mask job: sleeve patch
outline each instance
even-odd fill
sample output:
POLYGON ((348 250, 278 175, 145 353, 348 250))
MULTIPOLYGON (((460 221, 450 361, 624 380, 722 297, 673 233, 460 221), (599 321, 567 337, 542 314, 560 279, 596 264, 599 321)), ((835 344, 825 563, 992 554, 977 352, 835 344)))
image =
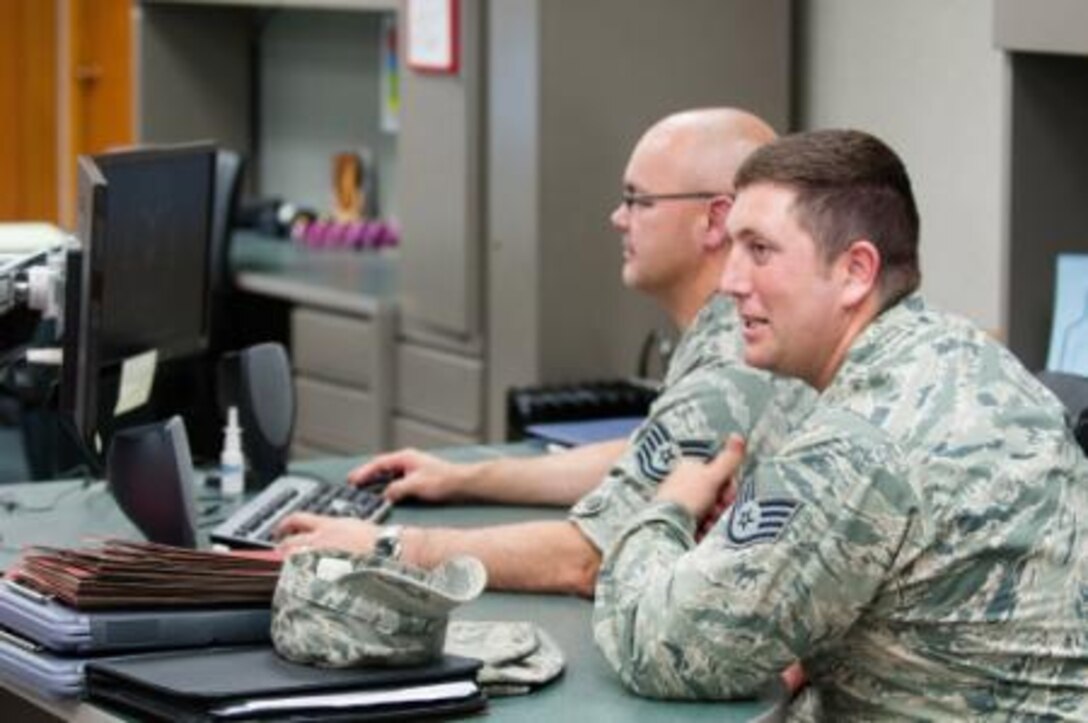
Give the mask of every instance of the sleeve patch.
POLYGON ((756 498, 754 484, 749 483, 744 485, 740 496, 732 508, 726 529, 726 536, 729 543, 736 547, 741 548, 757 544, 771 543, 777 540, 793 518, 801 503, 796 500, 785 498, 756 498))
POLYGON ((660 422, 653 422, 639 440, 636 456, 639 472, 645 477, 657 483, 666 477, 679 457, 686 457, 707 460, 712 458, 716 450, 715 442, 708 440, 676 440, 660 422))

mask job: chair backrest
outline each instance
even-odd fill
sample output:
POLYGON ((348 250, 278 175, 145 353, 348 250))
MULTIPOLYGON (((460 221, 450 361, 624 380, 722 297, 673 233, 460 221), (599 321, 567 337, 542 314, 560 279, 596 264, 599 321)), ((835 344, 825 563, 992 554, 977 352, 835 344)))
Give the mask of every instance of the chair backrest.
POLYGON ((1057 396, 1066 408, 1068 419, 1076 437, 1082 448, 1088 455, 1088 377, 1068 373, 1044 371, 1037 374, 1038 379, 1057 396))

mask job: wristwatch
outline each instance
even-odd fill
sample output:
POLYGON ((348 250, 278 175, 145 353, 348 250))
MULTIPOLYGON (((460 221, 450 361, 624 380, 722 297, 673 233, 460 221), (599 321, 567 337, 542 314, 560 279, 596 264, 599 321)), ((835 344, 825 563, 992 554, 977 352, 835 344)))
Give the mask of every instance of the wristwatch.
POLYGON ((391 560, 399 560, 402 552, 402 541, 401 536, 403 531, 403 527, 399 525, 390 525, 381 527, 375 540, 374 547, 374 554, 391 560))

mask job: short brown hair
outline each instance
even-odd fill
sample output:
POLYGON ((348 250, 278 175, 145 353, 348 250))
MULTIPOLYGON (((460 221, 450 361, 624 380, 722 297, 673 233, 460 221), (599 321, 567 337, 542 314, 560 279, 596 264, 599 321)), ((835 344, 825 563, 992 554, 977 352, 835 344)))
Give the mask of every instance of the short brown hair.
POLYGON ((796 191, 793 209, 797 221, 821 248, 827 261, 835 259, 855 241, 865 238, 872 242, 880 253, 882 263, 878 283, 884 307, 888 307, 916 289, 920 282, 918 250, 919 219, 909 177, 901 160, 888 146, 874 136, 855 130, 825 130, 788 135, 755 151, 738 169, 735 184, 738 193, 747 186, 763 183, 781 185, 796 191))

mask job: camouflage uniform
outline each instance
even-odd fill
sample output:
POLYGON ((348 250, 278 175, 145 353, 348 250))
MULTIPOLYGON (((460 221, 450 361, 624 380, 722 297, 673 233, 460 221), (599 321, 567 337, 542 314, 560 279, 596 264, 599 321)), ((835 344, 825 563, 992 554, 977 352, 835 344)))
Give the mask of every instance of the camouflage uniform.
POLYGON ((692 540, 694 521, 678 506, 656 502, 634 519, 607 554, 598 583, 594 633, 604 653, 630 687, 653 696, 719 698, 750 694, 797 658, 803 660, 823 716, 831 720, 1088 718, 1088 464, 1064 425, 1062 407, 1008 352, 964 321, 930 310, 914 295, 881 315, 856 339, 840 371, 795 435, 774 456, 754 461, 744 479, 737 503, 697 547, 692 540))
POLYGON ((599 486, 585 496, 571 509, 571 519, 593 544, 604 552, 627 522, 651 500, 660 481, 665 478, 680 457, 713 458, 727 433, 738 432, 749 439, 749 449, 762 454, 777 446, 785 436, 789 419, 801 417, 815 396, 812 389, 796 381, 778 379, 742 364, 742 343, 733 301, 717 294, 704 306, 679 342, 668 369, 661 394, 652 406, 646 420, 632 435, 630 443, 599 486))

